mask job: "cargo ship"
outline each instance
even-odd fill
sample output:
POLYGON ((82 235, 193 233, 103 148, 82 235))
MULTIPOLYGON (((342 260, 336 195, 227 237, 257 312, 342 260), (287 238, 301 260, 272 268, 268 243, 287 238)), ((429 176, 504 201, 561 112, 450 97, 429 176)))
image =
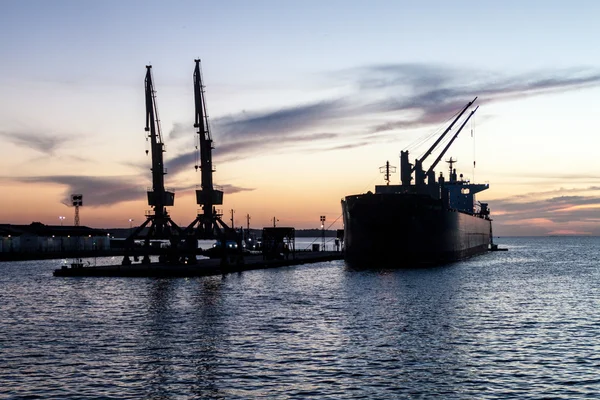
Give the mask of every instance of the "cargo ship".
POLYGON ((493 246, 490 210, 487 203, 476 202, 474 195, 489 188, 489 184, 475 184, 457 174, 452 157, 446 161, 449 165, 448 178, 442 173, 436 178, 434 169, 477 109, 472 110, 453 135, 448 136, 453 127, 478 98, 476 98, 465 106, 422 157, 411 164, 408 151, 401 151, 400 164, 400 184, 390 184, 390 172, 393 168, 387 161, 385 168, 386 185, 377 185, 374 192, 346 196, 342 201, 345 259, 351 265, 367 267, 375 265, 383 265, 391 267, 407 267, 431 265, 455 261, 488 251, 493 246), (423 162, 445 138, 447 143, 436 159, 427 170, 423 170, 423 162))

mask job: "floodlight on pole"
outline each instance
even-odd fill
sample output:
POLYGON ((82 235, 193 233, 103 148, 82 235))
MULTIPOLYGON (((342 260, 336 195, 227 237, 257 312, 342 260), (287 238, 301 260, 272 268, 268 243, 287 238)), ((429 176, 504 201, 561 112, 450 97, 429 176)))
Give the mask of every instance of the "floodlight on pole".
POLYGON ((322 251, 325 251, 325 246, 326 244, 325 239, 324 224, 326 220, 326 216, 321 215, 320 218, 322 233, 322 251))
POLYGON ((75 210, 74 225, 76 226, 80 226, 79 209, 79 207, 83 205, 82 196, 83 198, 82 194, 72 194, 71 197, 71 203, 75 210))

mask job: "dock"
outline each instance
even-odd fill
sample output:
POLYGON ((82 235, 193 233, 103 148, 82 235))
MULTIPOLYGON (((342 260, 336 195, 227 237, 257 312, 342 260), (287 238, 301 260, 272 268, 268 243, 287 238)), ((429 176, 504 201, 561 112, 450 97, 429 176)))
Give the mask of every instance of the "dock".
POLYGON ((311 263, 323 262, 343 259, 343 253, 334 251, 323 251, 319 252, 301 252, 290 254, 289 258, 277 259, 266 259, 261 255, 244 256, 244 263, 224 265, 220 259, 208 259, 198 260, 196 264, 175 264, 151 263, 147 264, 135 263, 130 265, 90 266, 64 266, 54 271, 53 275, 57 277, 149 277, 154 278, 177 277, 192 277, 216 275, 222 275, 234 272, 239 272, 260 269, 267 269, 311 263))

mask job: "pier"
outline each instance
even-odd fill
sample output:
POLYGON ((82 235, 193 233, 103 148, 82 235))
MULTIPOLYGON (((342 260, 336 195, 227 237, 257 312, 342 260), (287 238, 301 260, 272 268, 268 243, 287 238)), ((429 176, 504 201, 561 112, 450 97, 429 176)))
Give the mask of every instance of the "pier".
POLYGON ((196 264, 192 264, 134 263, 130 265, 117 265, 88 267, 80 266, 64 266, 54 271, 53 275, 57 277, 149 277, 153 278, 178 277, 193 277, 225 274, 260 269, 265 269, 304 264, 330 261, 343 259, 343 253, 336 251, 321 251, 319 252, 298 252, 288 258, 278 259, 265 259, 263 255, 256 255, 244 256, 244 263, 234 264, 223 263, 221 259, 208 259, 198 260, 196 264))

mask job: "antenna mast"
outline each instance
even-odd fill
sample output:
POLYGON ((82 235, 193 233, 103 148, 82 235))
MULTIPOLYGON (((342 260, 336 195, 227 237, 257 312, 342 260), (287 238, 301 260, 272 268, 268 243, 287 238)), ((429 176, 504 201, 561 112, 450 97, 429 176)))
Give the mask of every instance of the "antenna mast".
POLYGON ((384 180, 386 181, 386 185, 390 185, 390 179, 391 173, 395 173, 396 171, 396 167, 394 166, 390 166, 390 165, 389 161, 386 161, 386 165, 384 166, 379 167, 380 171, 380 173, 384 173, 384 180))

